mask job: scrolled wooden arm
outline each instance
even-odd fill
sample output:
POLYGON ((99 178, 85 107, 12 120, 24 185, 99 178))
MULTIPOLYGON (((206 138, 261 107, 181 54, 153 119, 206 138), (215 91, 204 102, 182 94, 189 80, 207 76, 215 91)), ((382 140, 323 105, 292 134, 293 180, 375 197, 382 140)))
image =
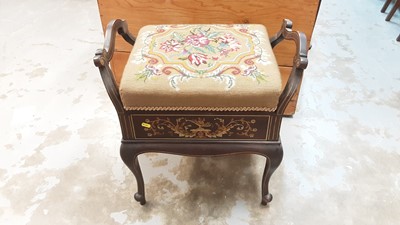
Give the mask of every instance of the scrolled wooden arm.
POLYGON ((287 19, 284 19, 282 25, 281 30, 277 32, 274 36, 270 38, 270 42, 273 49, 277 45, 284 40, 291 40, 295 42, 296 46, 296 51, 295 55, 293 59, 293 63, 292 70, 286 85, 280 96, 278 106, 276 112, 282 115, 284 112, 291 99, 295 93, 302 79, 303 72, 307 67, 308 63, 307 54, 308 51, 307 46, 307 39, 305 34, 301 32, 291 30, 293 25, 291 21, 287 19))
POLYGON ((109 63, 111 60, 113 56, 115 48, 115 43, 116 33, 120 34, 124 39, 126 41, 132 45, 136 44, 135 43, 136 38, 129 32, 127 23, 123 20, 117 19, 109 22, 106 29, 105 36, 105 41, 103 49, 101 49, 97 50, 94 59, 94 64, 98 67, 105 66, 105 64, 109 63))
POLYGON ((123 114, 124 110, 122 102, 120 96, 117 84, 113 73, 110 68, 109 64, 113 56, 115 48, 116 33, 118 32, 125 40, 133 46, 135 42, 135 37, 128 32, 128 27, 126 22, 120 19, 116 19, 111 21, 107 26, 105 34, 105 41, 103 49, 99 49, 97 50, 93 59, 94 63, 99 69, 102 79, 108 94, 112 101, 116 109, 118 114, 123 114))

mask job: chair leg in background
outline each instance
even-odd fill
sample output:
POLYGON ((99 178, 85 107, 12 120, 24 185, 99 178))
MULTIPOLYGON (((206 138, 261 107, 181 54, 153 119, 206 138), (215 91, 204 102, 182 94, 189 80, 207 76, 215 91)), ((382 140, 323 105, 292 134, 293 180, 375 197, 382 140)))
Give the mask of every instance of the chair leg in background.
POLYGON ((390 4, 392 0, 386 0, 386 1, 383 6, 381 10, 381 13, 385 13, 386 10, 390 4))
POLYGON ((394 14, 400 7, 400 0, 397 0, 395 3, 395 4, 389 13, 385 20, 387 21, 391 21, 390 20, 394 14))

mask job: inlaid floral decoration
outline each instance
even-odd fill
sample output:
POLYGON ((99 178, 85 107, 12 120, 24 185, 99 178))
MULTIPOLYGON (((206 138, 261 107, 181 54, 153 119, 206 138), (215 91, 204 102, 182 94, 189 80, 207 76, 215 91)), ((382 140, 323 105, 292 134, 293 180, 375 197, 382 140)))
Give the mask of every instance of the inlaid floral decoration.
POLYGON ((236 76, 241 76, 248 77, 259 83, 266 81, 266 75, 258 67, 258 65, 265 65, 270 63, 266 54, 260 45, 261 39, 264 38, 262 31, 252 30, 250 31, 246 25, 216 25, 212 26, 188 25, 165 25, 161 26, 157 26, 154 32, 145 32, 143 40, 145 47, 139 51, 133 62, 139 64, 144 64, 144 68, 136 74, 137 78, 145 82, 152 77, 165 75, 169 76, 170 86, 179 91, 179 83, 189 79, 202 78, 209 78, 221 82, 225 82, 227 91, 235 85, 236 76))
POLYGON ((255 126, 256 122, 256 119, 235 118, 227 119, 215 117, 211 119, 202 117, 189 119, 184 117, 174 118, 160 118, 158 117, 154 119, 147 119, 144 121, 147 127, 143 128, 148 137, 170 137, 193 138, 225 138, 235 136, 246 138, 254 138, 258 130, 255 126))

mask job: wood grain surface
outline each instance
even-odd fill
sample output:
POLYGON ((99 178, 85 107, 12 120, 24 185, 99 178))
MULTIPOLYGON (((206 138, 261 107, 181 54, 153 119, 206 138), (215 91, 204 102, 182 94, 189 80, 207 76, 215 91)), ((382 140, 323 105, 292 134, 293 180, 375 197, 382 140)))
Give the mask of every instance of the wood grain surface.
MULTIPOLYGON (((145 25, 154 24, 201 24, 220 23, 225 24, 240 23, 249 23, 262 24, 267 27, 270 37, 279 30, 284 18, 292 20, 294 25, 293 30, 303 31, 310 41, 320 0, 260 0, 251 2, 246 0, 197 0, 193 1, 187 0, 116 0, 112 1, 102 0, 98 0, 98 4, 101 18, 104 30, 109 21, 117 18, 124 19, 128 22, 129 30, 133 35, 137 35, 139 29, 145 25)), ((276 50, 276 55, 279 65, 291 66, 293 60, 294 44, 287 42, 278 46, 276 50)), ((117 37, 116 51, 121 51, 130 52, 131 46, 121 39, 123 38, 117 37)))

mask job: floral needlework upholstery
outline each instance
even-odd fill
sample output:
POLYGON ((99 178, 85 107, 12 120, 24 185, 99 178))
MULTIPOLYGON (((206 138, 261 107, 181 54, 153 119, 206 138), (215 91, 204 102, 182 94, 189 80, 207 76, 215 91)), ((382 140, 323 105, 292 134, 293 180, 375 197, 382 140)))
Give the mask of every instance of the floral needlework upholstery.
POLYGON ((137 39, 124 70, 120 85, 120 91, 123 104, 127 110, 198 110, 219 111, 223 110, 234 111, 272 111, 276 108, 281 90, 281 79, 278 66, 271 47, 266 29, 263 25, 249 24, 226 25, 201 24, 197 25, 151 25, 143 27, 139 32, 137 39))

